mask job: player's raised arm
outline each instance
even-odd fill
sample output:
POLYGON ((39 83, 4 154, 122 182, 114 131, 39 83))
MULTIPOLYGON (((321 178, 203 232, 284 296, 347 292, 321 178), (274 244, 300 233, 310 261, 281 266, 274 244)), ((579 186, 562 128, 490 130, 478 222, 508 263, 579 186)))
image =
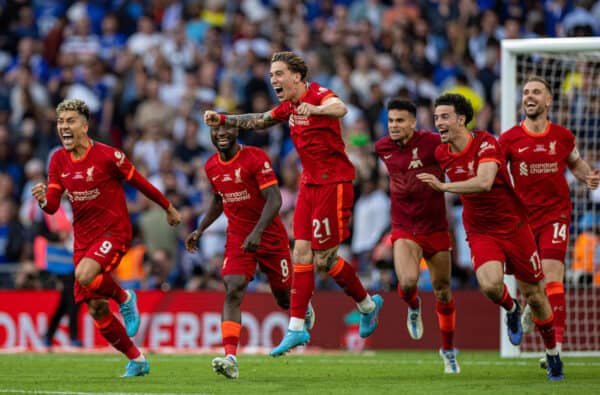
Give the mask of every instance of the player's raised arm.
POLYGON ((279 212, 282 202, 281 196, 277 183, 261 190, 261 193, 266 201, 260 216, 259 220, 251 232, 246 238, 242 246, 242 249, 247 252, 252 252, 257 250, 260 244, 261 238, 264 231, 277 215, 279 212))
POLYGON ((342 118, 348 111, 346 106, 340 98, 333 96, 326 99, 322 104, 317 106, 304 102, 301 103, 296 110, 299 115, 313 116, 314 115, 328 116, 338 118, 342 118))
POLYGON ((236 115, 229 115, 221 114, 211 110, 209 110, 204 113, 204 120, 207 125, 213 127, 223 125, 230 127, 235 127, 241 129, 263 129, 268 128, 280 122, 272 117, 271 112, 259 113, 252 113, 236 115))
POLYGON ((213 194, 213 197, 210 203, 206 214, 199 225, 197 229, 190 233, 186 238, 185 245, 188 252, 193 252, 198 250, 198 246, 197 241, 201 238, 203 233, 223 212, 223 204, 221 196, 218 194, 213 194))

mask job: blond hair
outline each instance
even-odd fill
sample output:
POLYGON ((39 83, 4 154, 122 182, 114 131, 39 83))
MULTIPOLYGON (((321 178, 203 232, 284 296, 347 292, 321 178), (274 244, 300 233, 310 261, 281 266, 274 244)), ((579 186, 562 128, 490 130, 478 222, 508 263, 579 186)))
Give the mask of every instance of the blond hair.
POLYGON ((65 111, 74 111, 81 115, 89 122, 90 116, 90 112, 89 108, 85 102, 81 100, 77 99, 67 99, 58 104, 56 108, 56 113, 57 115, 65 111))

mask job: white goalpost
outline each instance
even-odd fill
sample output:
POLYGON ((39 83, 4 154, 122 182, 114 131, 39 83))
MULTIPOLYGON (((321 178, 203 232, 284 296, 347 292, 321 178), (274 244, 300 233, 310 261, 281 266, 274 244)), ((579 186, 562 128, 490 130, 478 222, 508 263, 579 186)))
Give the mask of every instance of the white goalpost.
MULTIPOLYGON (((575 134, 578 148, 582 156, 592 167, 600 168, 600 37, 580 37, 576 38, 556 38, 503 40, 501 46, 501 131, 507 130, 521 120, 520 91, 522 81, 530 74, 538 75, 548 80, 553 88, 554 98, 550 116, 551 120, 568 128, 575 134)), ((580 244, 589 233, 588 241, 600 233, 600 192, 591 193, 569 174, 573 210, 568 249, 565 261, 565 291, 567 312, 562 355, 591 356, 600 356, 600 242, 595 250, 584 249, 583 258, 580 254, 576 260, 573 256, 576 239, 580 244)), ((508 341, 504 320, 505 310, 501 309, 501 357, 541 356, 544 348, 537 332, 524 336, 522 344, 517 348, 508 341)), ((512 296, 517 295, 516 284, 513 276, 504 276, 512 296)))

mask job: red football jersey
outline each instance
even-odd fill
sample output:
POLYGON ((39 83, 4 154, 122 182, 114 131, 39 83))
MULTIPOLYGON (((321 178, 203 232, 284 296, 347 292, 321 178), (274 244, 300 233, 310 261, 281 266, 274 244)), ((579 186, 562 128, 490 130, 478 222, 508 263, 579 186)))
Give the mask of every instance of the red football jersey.
MULTIPOLYGON (((226 162, 221 159, 217 152, 206 161, 205 170, 214 192, 222 197, 224 213, 228 219, 226 248, 240 248, 246 238, 258 222, 266 201, 262 195, 261 190, 277 184, 277 179, 269 159, 265 152, 255 147, 240 145, 240 149, 233 159, 226 162)), ((287 248, 289 243, 286 231, 278 214, 263 233, 259 250, 265 250, 287 248)))
POLYGON ((463 181, 476 176, 479 164, 492 161, 497 163, 499 168, 491 190, 487 192, 466 194, 460 194, 460 198, 463 204, 463 221, 466 232, 500 236, 513 233, 526 219, 525 209, 512 187, 508 173, 505 160, 498 142, 490 133, 482 131, 473 131, 468 143, 464 150, 458 153, 451 152, 449 144, 441 144, 436 150, 435 155, 450 181, 463 181))
POLYGON ((65 191, 72 205, 73 211, 74 245, 75 250, 83 249, 103 235, 108 234, 117 237, 121 237, 128 243, 131 238, 131 227, 122 182, 130 179, 134 173, 134 167, 121 150, 90 140, 90 144, 82 159, 74 160, 69 152, 62 148, 55 152, 50 158, 48 188, 55 188, 62 192, 65 191))
POLYGON ((424 172, 433 174, 443 180, 444 174, 435 158, 435 150, 440 144, 440 135, 429 131, 415 131, 414 134, 405 146, 400 146, 386 136, 377 141, 375 145, 375 151, 386 165, 390 177, 391 219, 393 229, 400 229, 413 234, 425 234, 448 230, 444 194, 436 191, 418 179, 416 175, 424 172))
POLYGON ((560 220, 570 220, 571 210, 570 190, 564 174, 567 166, 567 158, 575 146, 575 138, 571 131, 559 125, 549 122, 543 133, 533 133, 527 130, 524 124, 516 125, 501 135, 499 141, 510 167, 516 190, 528 210, 529 220, 534 228, 560 220))
POLYGON ((296 109, 300 102, 304 102, 318 106, 328 98, 335 95, 332 91, 313 82, 307 84, 307 89, 297 104, 289 101, 284 101, 271 111, 273 118, 281 122, 288 122, 292 139, 303 167, 301 182, 308 184, 325 184, 352 181, 354 177, 354 167, 346 155, 344 142, 341 135, 340 118, 325 116, 305 116, 296 114, 296 109))

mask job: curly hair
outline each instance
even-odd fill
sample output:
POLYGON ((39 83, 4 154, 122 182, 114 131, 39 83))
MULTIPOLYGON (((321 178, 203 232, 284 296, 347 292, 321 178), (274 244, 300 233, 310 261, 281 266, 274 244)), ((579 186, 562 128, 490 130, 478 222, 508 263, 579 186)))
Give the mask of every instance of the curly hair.
POLYGON ((435 100, 434 107, 442 106, 446 105, 453 106, 455 111, 457 115, 461 115, 465 116, 465 126, 473 119, 474 111, 471 102, 467 98, 462 95, 453 93, 447 93, 440 96, 435 100))
POLYGON ((81 115, 85 117, 86 121, 89 121, 90 117, 90 112, 89 108, 85 102, 81 100, 77 99, 67 99, 58 104, 56 108, 56 113, 57 115, 62 112, 67 111, 74 111, 81 115))

